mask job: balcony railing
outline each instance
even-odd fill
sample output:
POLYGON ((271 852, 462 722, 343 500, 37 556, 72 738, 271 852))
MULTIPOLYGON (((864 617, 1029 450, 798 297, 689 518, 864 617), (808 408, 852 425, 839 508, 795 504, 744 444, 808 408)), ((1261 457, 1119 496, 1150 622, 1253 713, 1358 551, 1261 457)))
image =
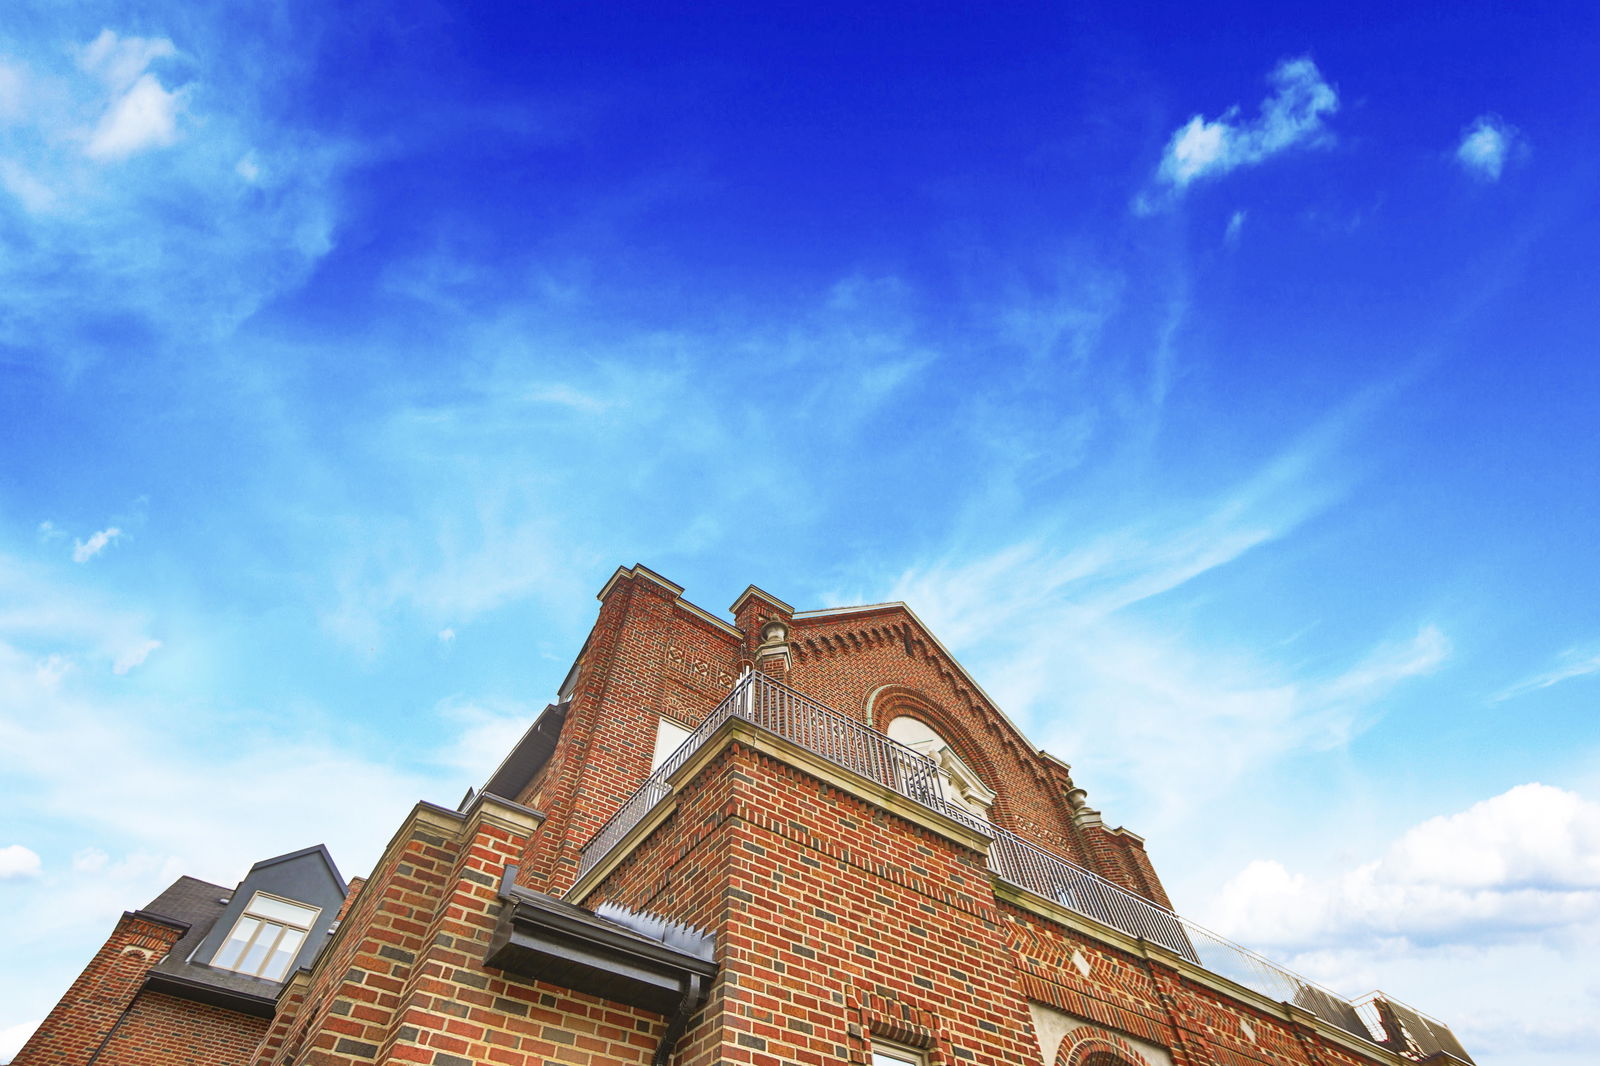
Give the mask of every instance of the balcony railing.
POLYGON ((989 869, 1001 880, 1128 934, 1167 948, 1203 968, 1273 999, 1299 1006, 1346 1033, 1418 1061, 1442 1051, 1471 1063, 1446 1025, 1376 992, 1357 1004, 1225 938, 967 811, 942 797, 936 765, 930 758, 764 675, 744 675, 727 696, 582 848, 579 878, 595 867, 672 791, 669 780, 729 718, 741 718, 992 838, 989 869))

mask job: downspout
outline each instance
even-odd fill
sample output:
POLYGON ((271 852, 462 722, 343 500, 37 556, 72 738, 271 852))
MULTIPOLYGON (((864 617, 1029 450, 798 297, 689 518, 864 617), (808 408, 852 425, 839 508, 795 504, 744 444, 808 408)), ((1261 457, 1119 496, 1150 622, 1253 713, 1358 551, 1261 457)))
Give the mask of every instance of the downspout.
POLYGON ((86 1062, 86 1066, 93 1066, 127 1018, 143 991, 142 985, 130 999, 104 1037, 86 1062))
POLYGON ((685 975, 683 986, 684 994, 676 1011, 669 1021, 652 1061, 652 1066, 668 1066, 674 1047, 686 1029, 690 1018, 704 993, 705 978, 696 972, 685 975))

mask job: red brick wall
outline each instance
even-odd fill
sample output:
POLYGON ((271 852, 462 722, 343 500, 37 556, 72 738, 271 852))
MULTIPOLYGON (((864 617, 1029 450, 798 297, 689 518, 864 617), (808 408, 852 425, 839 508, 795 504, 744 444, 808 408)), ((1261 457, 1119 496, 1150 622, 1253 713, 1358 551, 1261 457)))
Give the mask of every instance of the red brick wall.
POLYGON ((541 808, 549 813, 522 863, 522 881, 532 887, 557 891, 571 884, 577 873, 580 847, 648 776, 658 720, 663 715, 691 727, 718 704, 740 672, 737 640, 680 604, 674 591, 646 577, 619 579, 610 588, 580 660, 580 674, 563 730, 539 788, 541 808))
POLYGON ((130 913, 122 915, 110 937, 14 1059, 11 1066, 84 1066, 134 1000, 150 969, 165 956, 181 935, 183 930, 130 913))
POLYGON ((269 1020, 149 991, 139 994, 128 1014, 97 1059, 97 1066, 242 1066, 247 1063, 269 1025, 269 1020))
POLYGON ((1149 955, 1124 950, 996 898, 983 854, 735 741, 676 793, 677 810, 603 881, 585 903, 603 899, 716 931, 720 972, 711 997, 678 1047, 678 1066, 710 1066, 714 1063, 865 1063, 872 1034, 928 1047, 932 1063, 1039 1063, 1040 1056, 1027 1005, 1031 999, 1080 1018, 1087 1024, 1061 1053, 1080 1066, 1095 1048, 1126 1048, 1126 1036, 1168 1049, 1175 1066, 1367 1066, 1386 1057, 1353 1055, 1280 1007, 1271 1011, 1225 996, 1149 955))
POLYGON ((352 907, 328 954, 320 958, 303 993, 281 1011, 254 1061, 259 1066, 413 1062, 443 1066, 572 1064, 576 1066, 646 1063, 665 1022, 657 1017, 551 985, 512 978, 481 965, 499 909, 498 889, 506 867, 524 854, 527 835, 497 819, 472 815, 435 811, 397 835, 352 907))

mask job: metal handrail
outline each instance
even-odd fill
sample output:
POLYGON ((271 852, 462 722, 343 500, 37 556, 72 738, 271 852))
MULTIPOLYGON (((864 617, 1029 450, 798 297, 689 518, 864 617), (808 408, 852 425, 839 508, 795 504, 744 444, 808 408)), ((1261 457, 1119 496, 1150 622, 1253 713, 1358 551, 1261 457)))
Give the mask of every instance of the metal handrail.
POLYGON ((970 812, 943 797, 937 765, 931 758, 763 674, 749 672, 583 846, 579 878, 588 873, 671 792, 669 780, 729 718, 741 718, 992 838, 988 863, 997 878, 1132 936, 1161 946, 1218 975, 1277 1000, 1306 1009, 1329 1024, 1363 1040, 1416 1060, 1443 1049, 1465 1060, 1466 1056, 1446 1025, 1377 993, 1357 1004, 1232 941, 970 812))

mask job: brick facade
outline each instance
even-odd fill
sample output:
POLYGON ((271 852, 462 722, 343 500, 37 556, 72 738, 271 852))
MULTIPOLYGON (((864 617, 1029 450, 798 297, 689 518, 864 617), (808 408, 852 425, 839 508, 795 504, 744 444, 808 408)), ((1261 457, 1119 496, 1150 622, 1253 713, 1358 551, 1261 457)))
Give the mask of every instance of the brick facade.
POLYGON ((123 915, 108 939, 34 1035, 12 1061, 12 1066, 80 1066, 94 1060, 130 1009, 150 969, 163 958, 184 932, 183 927, 130 912, 123 915))
MULTIPOLYGON (((1344 1033, 1308 1011, 1235 985, 1183 957, 995 877, 983 829, 925 808, 794 741, 737 716, 716 726, 661 786, 663 795, 598 863, 585 864, 584 846, 650 776, 659 720, 693 729, 724 701, 746 669, 758 669, 849 719, 881 731, 902 714, 925 722, 994 794, 991 822, 1164 908, 1169 901, 1137 835, 1103 826, 1060 761, 1034 748, 905 606, 800 613, 756 588, 739 598, 729 624, 684 601, 679 587, 641 567, 619 571, 602 592, 599 615, 562 699, 560 736, 513 796, 479 795, 456 812, 421 804, 396 834, 313 967, 291 979, 255 1043, 204 1034, 211 1058, 136 1055, 159 1025, 157 1003, 127 1032, 128 1063, 198 1061, 224 1066, 358 1066, 381 1063, 619 1066, 638 1063, 869 1064, 875 1038, 922 1050, 929 1064, 998 1063, 1032 1066, 1394 1066, 1418 1060, 1344 1033), (523 970, 486 965, 520 892, 569 908, 571 944, 540 958, 554 959, 587 936, 637 949, 644 937, 589 913, 709 935, 717 977, 681 1027, 664 1014, 589 991, 563 964, 523 970)), ((79 1066, 116 1011, 116 983, 136 980, 118 942, 104 950, 71 993, 85 1037, 34 1041, 17 1066, 79 1066)), ((161 951, 161 929, 119 929, 119 935, 161 951)))

